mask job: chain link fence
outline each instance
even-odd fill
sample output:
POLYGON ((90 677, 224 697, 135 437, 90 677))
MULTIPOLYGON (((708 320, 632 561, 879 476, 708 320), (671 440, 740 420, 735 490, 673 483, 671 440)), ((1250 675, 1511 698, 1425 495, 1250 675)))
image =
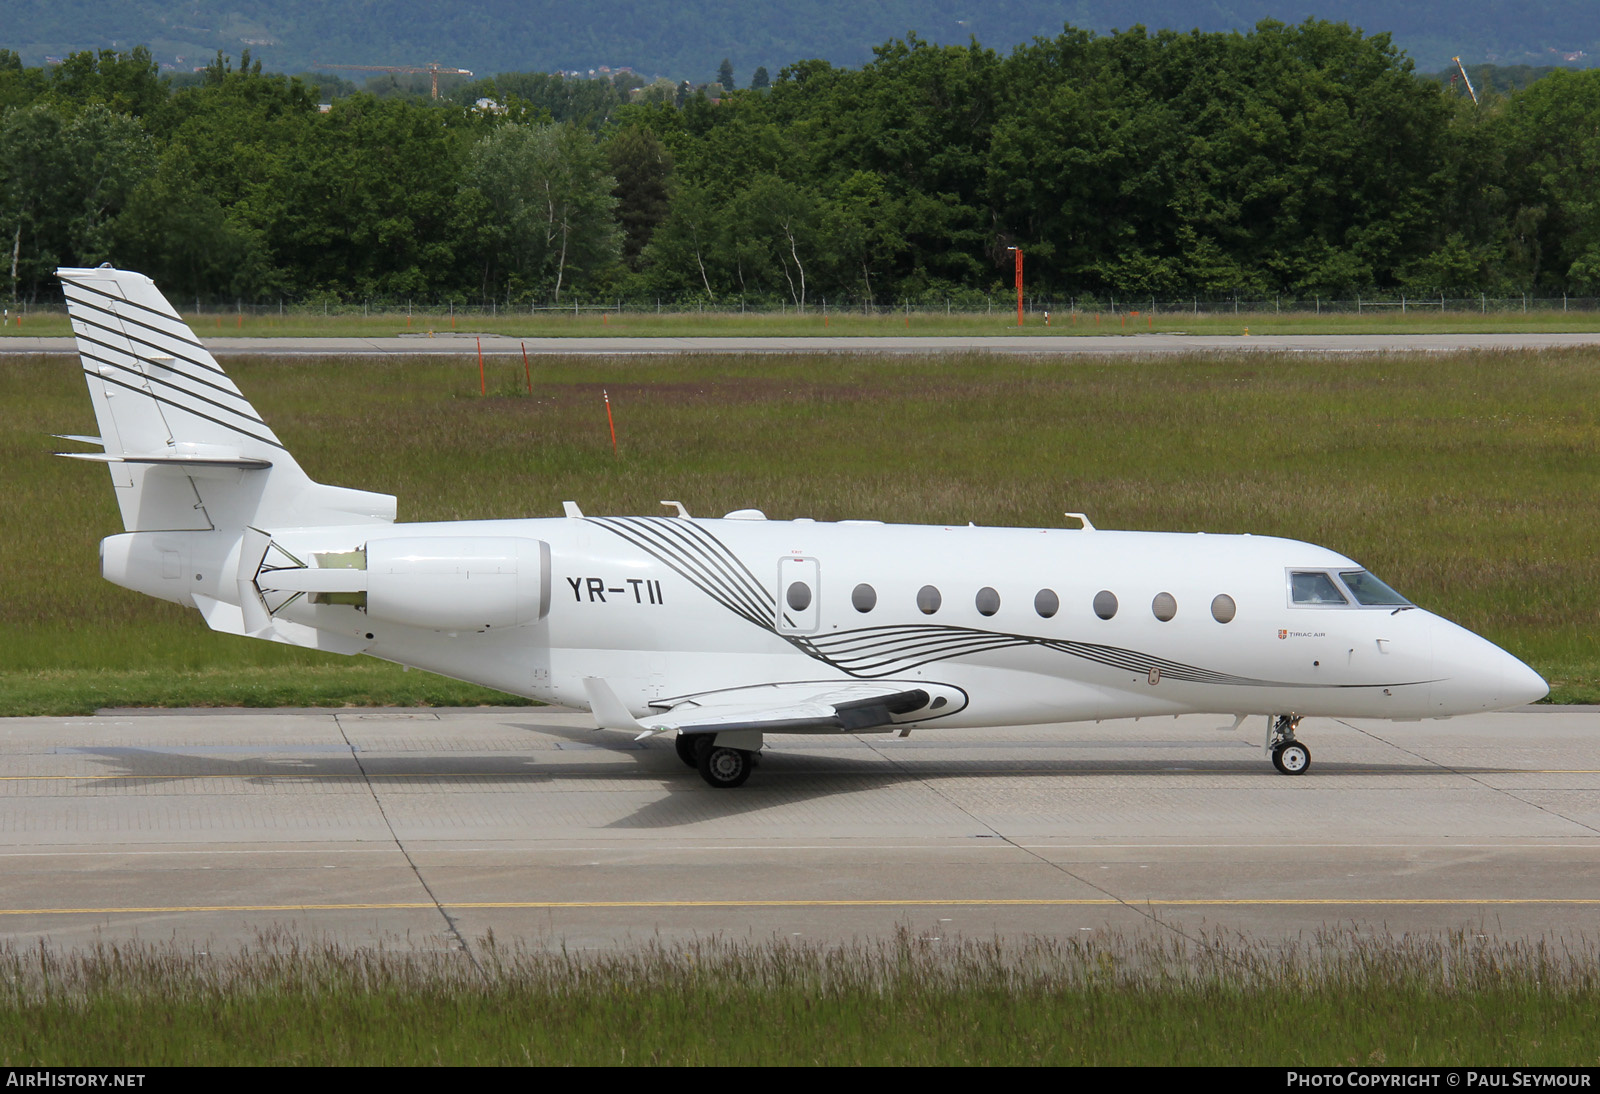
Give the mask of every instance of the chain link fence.
MULTIPOLYGON (((257 302, 172 298, 173 305, 202 326, 242 325, 243 319, 336 317, 407 318, 411 325, 458 325, 464 320, 527 317, 626 315, 816 317, 839 314, 891 317, 988 315, 1001 318, 1017 313, 1015 294, 964 294, 893 302, 815 299, 801 304, 772 300, 635 298, 576 299, 569 303, 465 303, 446 301, 375 299, 361 301, 257 302)), ((1338 297, 1239 296, 1201 297, 1024 294, 1024 315, 1099 316, 1202 316, 1440 314, 1539 314, 1600 311, 1600 296, 1350 294, 1338 297)), ((65 315, 63 303, 20 303, 3 306, 5 319, 65 315)))

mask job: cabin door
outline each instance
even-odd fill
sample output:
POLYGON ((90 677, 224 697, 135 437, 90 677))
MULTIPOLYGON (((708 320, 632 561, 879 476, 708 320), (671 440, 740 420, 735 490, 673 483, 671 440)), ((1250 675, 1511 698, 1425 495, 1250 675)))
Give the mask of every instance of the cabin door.
POLYGON ((812 634, 820 628, 820 589, 818 560, 809 557, 785 556, 778 561, 777 602, 775 606, 775 625, 779 634, 812 634))

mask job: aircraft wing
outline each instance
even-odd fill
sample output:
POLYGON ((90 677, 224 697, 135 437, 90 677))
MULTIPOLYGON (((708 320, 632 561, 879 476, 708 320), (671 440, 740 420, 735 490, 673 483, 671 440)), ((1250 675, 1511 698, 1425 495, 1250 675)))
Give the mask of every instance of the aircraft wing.
POLYGON ((948 686, 922 685, 901 681, 836 681, 761 685, 687 695, 653 703, 651 713, 635 719, 603 679, 589 678, 584 681, 600 728, 637 730, 642 734, 676 731, 682 735, 753 730, 768 733, 846 733, 920 720, 936 713, 951 713, 965 705, 965 696, 948 686))

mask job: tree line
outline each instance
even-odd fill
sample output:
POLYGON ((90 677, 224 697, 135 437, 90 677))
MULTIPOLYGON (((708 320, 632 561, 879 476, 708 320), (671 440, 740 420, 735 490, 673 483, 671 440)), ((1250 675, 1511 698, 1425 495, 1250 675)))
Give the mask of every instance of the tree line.
POLYGON ((799 61, 759 88, 710 87, 665 89, 520 72, 477 82, 440 101, 348 94, 324 107, 313 84, 219 57, 196 79, 174 88, 144 51, 81 53, 41 70, 0 49, 0 256, 12 299, 54 299, 56 266, 111 263, 147 272, 172 293, 214 299, 415 299, 525 303, 613 297, 794 303, 964 298, 1009 286, 1012 247, 1024 250, 1030 287, 1063 294, 1337 294, 1351 291, 1600 293, 1600 71, 1557 71, 1509 94, 1479 97, 1419 76, 1387 37, 1317 20, 1293 26, 1264 21, 1248 34, 1126 31, 1103 36, 1071 28, 1000 54, 977 43, 943 47, 912 37, 887 43, 860 69, 799 61))

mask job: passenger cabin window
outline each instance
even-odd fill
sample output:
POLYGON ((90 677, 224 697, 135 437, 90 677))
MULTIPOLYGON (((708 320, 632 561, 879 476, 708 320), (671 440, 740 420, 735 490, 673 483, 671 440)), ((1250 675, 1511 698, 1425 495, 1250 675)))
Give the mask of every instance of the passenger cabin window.
POLYGON ((1059 596, 1051 589, 1040 589, 1036 595, 1034 602, 1036 613, 1043 618, 1052 618, 1059 609, 1059 596))
POLYGON ((942 596, 937 588, 927 584, 919 590, 916 599, 917 606, 922 613, 929 615, 935 614, 940 608, 942 601, 942 596))
POLYGON ((1377 607, 1409 607, 1411 603, 1384 583, 1366 571, 1341 571, 1339 576, 1359 605, 1377 607))
POLYGON ((856 586, 852 592, 851 600, 853 606, 858 612, 865 613, 870 612, 876 605, 877 596, 874 588, 870 584, 862 583, 856 586))
POLYGON ((1000 598, 997 590, 991 587, 984 587, 977 592, 975 599, 975 605, 979 613, 984 616, 992 616, 996 614, 1000 605, 1000 598))
POLYGON ((803 611, 811 605, 812 593, 810 588, 805 582, 797 581, 790 584, 786 593, 787 602, 790 608, 796 611, 803 611))
POLYGON ((1291 598, 1293 604, 1311 606, 1346 606, 1348 602, 1329 575, 1322 572, 1291 572, 1291 598))
POLYGON ((1212 600, 1211 611, 1215 620, 1220 623, 1225 624, 1230 622, 1236 617, 1236 604, 1233 598, 1226 594, 1219 594, 1212 600))
POLYGON ((1171 621, 1177 613, 1177 606, 1176 601, 1172 594, 1163 591, 1154 597, 1152 603, 1152 612, 1157 619, 1163 622, 1171 621))
POLYGON ((1118 608, 1118 600, 1114 593, 1108 590, 1101 590, 1093 599, 1093 609, 1098 618, 1105 620, 1110 620, 1116 615, 1118 608))

